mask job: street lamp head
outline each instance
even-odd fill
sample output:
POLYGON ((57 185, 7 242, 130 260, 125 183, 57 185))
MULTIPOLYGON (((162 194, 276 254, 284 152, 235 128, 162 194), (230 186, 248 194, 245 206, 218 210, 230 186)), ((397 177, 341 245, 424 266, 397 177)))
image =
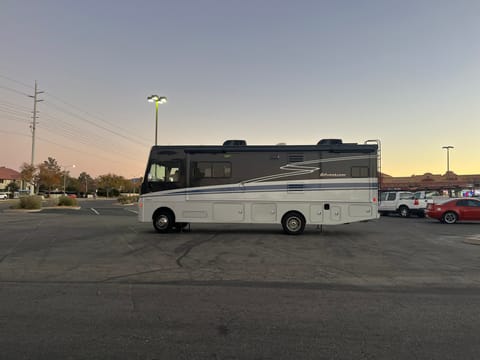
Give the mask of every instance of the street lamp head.
POLYGON ((154 102, 158 101, 159 98, 158 95, 150 95, 152 96, 148 96, 147 99, 148 102, 154 102))
POLYGON ((150 102, 154 103, 158 103, 162 104, 167 102, 167 98, 163 96, 153 95, 147 97, 147 101, 150 102))
POLYGON ((453 146, 442 146, 443 149, 448 149, 446 150, 452 149, 455 147, 453 146))

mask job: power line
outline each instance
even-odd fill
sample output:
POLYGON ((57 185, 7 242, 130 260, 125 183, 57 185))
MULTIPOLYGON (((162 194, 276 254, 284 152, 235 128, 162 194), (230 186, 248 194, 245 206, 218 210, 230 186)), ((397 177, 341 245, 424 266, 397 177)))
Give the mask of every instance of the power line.
POLYGON ((20 136, 25 137, 31 137, 27 134, 20 133, 18 132, 14 132, 10 131, 0 130, 0 133, 4 133, 4 134, 20 136))
POLYGON ((26 87, 30 89, 32 89, 31 85, 29 85, 18 80, 11 78, 7 76, 3 75, 0 74, 0 77, 10 81, 21 85, 26 87))
MULTIPOLYGON (((44 120, 39 127, 43 128, 53 134, 59 135, 66 138, 72 139, 81 144, 100 149, 102 151, 106 151, 111 152, 112 147, 118 149, 120 152, 123 147, 110 142, 110 140, 115 139, 111 137, 104 137, 98 134, 98 132, 92 132, 87 129, 76 126, 77 123, 72 124, 69 122, 51 115, 49 112, 43 112, 43 118, 44 120)), ((121 155, 127 159, 133 153, 127 152, 121 155)))
MULTIPOLYGON (((90 117, 94 118, 114 128, 117 128, 129 133, 132 131, 124 128, 123 128, 117 124, 107 121, 99 116, 86 111, 71 103, 55 95, 54 95, 50 92, 46 92, 46 95, 49 96, 66 105, 79 111, 85 114, 90 117)), ((148 144, 149 142, 147 139, 134 135, 139 140, 148 144)))
MULTIPOLYGON (((79 149, 60 144, 56 142, 38 136, 37 139, 40 141, 52 144, 65 149, 72 150, 76 152, 80 152, 88 155, 95 158, 101 158, 107 161, 122 164, 126 163, 125 162, 123 157, 119 159, 118 157, 114 157, 110 158, 100 155, 97 153, 92 153, 80 150, 79 149)), ((30 135, 17 132, 8 131, 2 130, 0 130, 0 134, 1 133, 9 135, 14 135, 24 137, 30 137, 30 135)), ((137 159, 128 159, 131 161, 137 161, 137 159)))
MULTIPOLYGON (((42 128, 51 133, 66 139, 72 140, 83 146, 93 147, 99 149, 99 152, 108 155, 112 153, 111 148, 122 149, 117 146, 113 146, 112 140, 124 139, 137 145, 144 147, 149 144, 148 140, 132 133, 132 131, 111 122, 105 120, 99 116, 86 111, 75 105, 49 92, 39 91, 36 80, 34 87, 7 76, 0 74, 0 78, 4 79, 26 88, 34 90, 33 96, 27 93, 7 85, 0 85, 0 88, 19 95, 31 97, 34 101, 33 120, 31 123, 32 135, 32 164, 34 163, 35 153, 35 138, 73 151, 86 153, 96 158, 100 157, 98 153, 93 154, 71 147, 65 146, 35 135, 35 131, 38 125, 42 128), (44 100, 37 97, 42 93, 49 98, 44 104, 63 114, 56 117, 46 113, 42 113, 43 122, 39 125, 38 116, 37 103, 44 100), (103 131, 100 131, 74 125, 79 123, 73 119, 79 120, 103 131), (103 132, 115 135, 114 137, 105 135, 103 132), (62 104, 68 106, 68 109, 60 105, 62 104)), ((30 112, 28 108, 0 99, 0 114, 6 119, 10 121, 22 122, 23 116, 27 117, 30 112)), ((138 157, 134 159, 130 156, 136 157, 130 152, 119 155, 116 151, 115 159, 121 158, 128 161, 134 161, 138 164, 138 157)), ((17 133, 16 135, 24 136, 26 135, 17 133)), ((115 160, 115 162, 121 163, 121 161, 115 160)))
POLYGON ((8 114, 14 115, 20 117, 28 118, 29 114, 27 113, 22 112, 5 107, 2 106, 2 104, 0 104, 0 112, 2 112, 8 114))
POLYGON ((6 114, 8 115, 3 115, 2 118, 6 120, 13 121, 25 124, 25 119, 12 114, 6 114))
MULTIPOLYGON (((57 105, 50 100, 45 102, 64 113, 77 118, 94 126, 138 145, 144 146, 149 144, 148 140, 133 134, 131 134, 131 130, 126 129, 116 124, 107 121, 99 116, 86 111, 68 101, 65 100, 49 91, 45 91, 43 94, 57 101, 86 115, 90 118, 94 118, 109 126, 107 127, 98 124, 86 118, 63 108, 57 105), (126 135, 111 129, 119 129, 123 132, 130 134, 126 135)), ((0 74, 0 77, 7 80, 31 89, 32 87, 20 81, 4 75, 0 74)), ((18 94, 31 97, 33 96, 6 86, 0 85, 0 87, 18 94)))
POLYGON ((145 146, 145 143, 143 143, 128 136, 122 134, 112 129, 98 124, 84 117, 66 110, 51 102, 46 101, 48 102, 45 103, 51 106, 52 106, 60 111, 64 112, 64 113, 90 124, 105 131, 113 134, 131 142, 136 143, 134 144, 145 146))
POLYGON ((9 91, 16 93, 20 95, 26 96, 30 96, 28 94, 14 89, 12 88, 1 85, 0 84, 0 88, 2 88, 9 91))
POLYGON ((2 99, 0 101, 0 105, 8 106, 13 108, 21 110, 26 111, 29 113, 31 112, 31 109, 25 106, 24 106, 7 101, 6 101, 2 99))
POLYGON ((20 117, 14 114, 4 113, 5 114, 0 114, 0 119, 8 121, 15 121, 15 122, 23 124, 24 127, 27 123, 28 125, 28 120, 23 117, 20 117))

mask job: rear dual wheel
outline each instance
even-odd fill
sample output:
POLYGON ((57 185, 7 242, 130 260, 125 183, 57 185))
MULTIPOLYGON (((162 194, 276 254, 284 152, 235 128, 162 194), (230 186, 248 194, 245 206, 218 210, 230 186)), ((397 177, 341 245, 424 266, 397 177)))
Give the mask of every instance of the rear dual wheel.
POLYGON ((282 221, 282 225, 285 233, 292 235, 298 235, 303 233, 306 223, 304 216, 300 213, 296 211, 291 211, 283 216, 282 221))

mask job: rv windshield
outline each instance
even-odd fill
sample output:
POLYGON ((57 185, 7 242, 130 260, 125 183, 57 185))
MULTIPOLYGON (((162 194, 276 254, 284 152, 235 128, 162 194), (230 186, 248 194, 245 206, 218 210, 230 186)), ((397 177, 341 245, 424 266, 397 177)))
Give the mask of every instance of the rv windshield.
POLYGON ((185 177, 180 161, 176 160, 169 161, 153 161, 149 163, 146 174, 146 179, 142 185, 141 193, 153 192, 158 191, 175 189, 185 187, 185 177))
POLYGON ((180 163, 176 161, 166 161, 168 162, 155 163, 151 163, 149 168, 148 177, 148 182, 177 182, 181 179, 179 177, 180 167, 180 163))

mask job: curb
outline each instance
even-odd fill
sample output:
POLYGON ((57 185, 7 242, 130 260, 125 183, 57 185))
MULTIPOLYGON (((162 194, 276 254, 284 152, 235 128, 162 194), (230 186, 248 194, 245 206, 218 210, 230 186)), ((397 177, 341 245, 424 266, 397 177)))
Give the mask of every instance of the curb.
POLYGON ((57 206, 55 207, 43 207, 39 209, 5 209, 4 208, 3 213, 30 213, 41 212, 41 211, 46 209, 50 210, 55 209, 64 209, 75 210, 79 210, 82 208, 78 206, 77 207, 63 206, 57 206))

